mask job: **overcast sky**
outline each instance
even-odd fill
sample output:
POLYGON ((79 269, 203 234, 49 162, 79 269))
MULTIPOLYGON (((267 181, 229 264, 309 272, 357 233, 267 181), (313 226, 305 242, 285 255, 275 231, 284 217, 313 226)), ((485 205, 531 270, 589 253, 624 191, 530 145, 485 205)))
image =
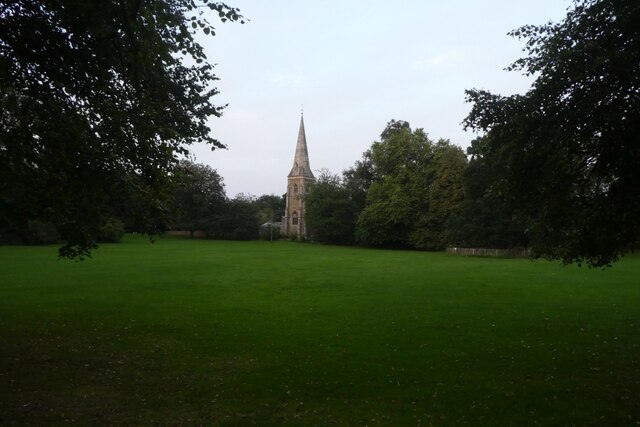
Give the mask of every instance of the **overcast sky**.
POLYGON ((215 97, 216 104, 229 104, 222 117, 211 120, 212 135, 228 146, 228 150, 214 150, 200 146, 194 147, 195 161, 212 166, 223 176, 228 196, 233 198, 237 193, 282 195, 286 190, 286 177, 292 166, 302 104, 311 166, 313 170, 326 168, 337 174, 352 165, 380 134, 390 119, 405 120, 414 128, 424 128, 432 139, 446 138, 465 149, 475 136, 459 125, 471 107, 464 102, 464 89, 476 88, 504 94, 525 93, 532 80, 516 72, 507 72, 503 69, 522 55, 523 41, 507 36, 507 32, 526 24, 540 24, 563 19, 570 0, 447 0, 383 1, 367 0, 331 1, 228 0, 229 4, 240 8, 249 23, 216 23, 217 35, 202 42, 209 60, 216 64, 217 86, 221 93, 215 97))

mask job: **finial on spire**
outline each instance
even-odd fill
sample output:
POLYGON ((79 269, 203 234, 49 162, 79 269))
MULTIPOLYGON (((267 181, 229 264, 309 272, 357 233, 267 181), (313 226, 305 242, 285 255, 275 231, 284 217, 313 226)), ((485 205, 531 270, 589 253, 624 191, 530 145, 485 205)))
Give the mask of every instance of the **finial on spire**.
POLYGON ((301 116, 303 116, 304 111, 303 104, 301 104, 301 116))

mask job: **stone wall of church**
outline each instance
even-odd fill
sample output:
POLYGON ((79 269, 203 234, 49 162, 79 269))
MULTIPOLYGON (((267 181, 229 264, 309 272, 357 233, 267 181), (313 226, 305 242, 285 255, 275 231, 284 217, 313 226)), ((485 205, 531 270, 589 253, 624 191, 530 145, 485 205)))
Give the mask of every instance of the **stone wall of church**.
POLYGON ((305 214, 304 195, 309 192, 314 180, 311 178, 299 176, 297 177, 288 177, 288 184, 286 201, 285 218, 283 219, 284 233, 286 236, 297 237, 306 237, 307 233, 305 221, 305 214))

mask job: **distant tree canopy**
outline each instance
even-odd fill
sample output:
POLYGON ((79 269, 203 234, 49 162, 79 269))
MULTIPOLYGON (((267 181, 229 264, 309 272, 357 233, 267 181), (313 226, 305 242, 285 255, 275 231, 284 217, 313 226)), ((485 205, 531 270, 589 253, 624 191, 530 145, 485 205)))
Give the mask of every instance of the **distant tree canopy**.
POLYGON ((343 172, 343 182, 345 187, 350 193, 351 198, 356 204, 358 208, 358 212, 362 210, 366 204, 366 199, 369 188, 374 180, 375 178, 371 156, 371 150, 366 150, 362 156, 362 160, 356 161, 353 167, 349 168, 343 172))
POLYGON ((261 223, 274 222, 280 222, 284 214, 285 206, 285 198, 281 196, 277 196, 273 194, 267 195, 265 194, 255 199, 254 204, 255 204, 259 214, 261 223))
MULTIPOLYGON (((318 216, 316 204, 328 212, 323 214, 330 217, 333 200, 349 199, 355 208, 357 242, 365 245, 407 247, 431 250, 442 249, 447 246, 482 247, 504 249, 527 246, 526 222, 515 213, 514 209, 502 195, 492 191, 500 173, 482 154, 486 138, 479 138, 469 147, 467 155, 458 147, 445 140, 431 141, 422 129, 412 130, 408 122, 391 120, 382 133, 380 141, 375 142, 352 167, 344 171, 342 180, 332 176, 323 184, 336 191, 327 196, 310 199, 306 206, 313 211, 312 216, 318 216)), ((347 229, 351 216, 334 214, 331 230, 347 229)))
POLYGON ((284 208, 282 198, 274 195, 265 195, 257 197, 241 194, 230 200, 226 195, 222 177, 210 166, 189 161, 181 160, 171 175, 171 184, 167 190, 171 195, 171 201, 168 205, 167 226, 174 230, 189 231, 193 238, 195 231, 204 232, 208 238, 231 240, 250 240, 258 237, 260 225, 265 222, 270 221, 273 213, 274 219, 279 219, 284 208))
POLYGON ((561 23, 538 26, 526 26, 512 32, 513 36, 527 39, 526 51, 528 56, 515 62, 510 68, 537 76, 531 88, 525 95, 501 96, 480 90, 467 90, 467 100, 474 105, 465 122, 466 127, 485 132, 485 137, 474 142, 472 153, 485 164, 490 164, 495 178, 490 191, 516 209, 519 217, 526 222, 531 245, 538 255, 570 262, 585 262, 594 266, 602 266, 614 261, 636 243, 640 235, 640 96, 640 2, 624 0, 578 0, 561 23))
POLYGON ((171 222, 172 228, 193 232, 197 230, 206 230, 210 227, 214 217, 221 212, 226 201, 226 196, 222 177, 213 169, 209 166, 182 160, 174 170, 172 178, 173 182, 173 198, 171 206, 172 215, 171 222))
POLYGON ((207 230, 208 236, 215 239, 232 240, 250 240, 258 238, 259 234, 259 228, 261 224, 260 209, 254 197, 249 195, 239 194, 233 199, 227 200, 222 209, 212 219, 211 225, 207 230))
POLYGON ((428 209, 421 214, 412 237, 415 247, 429 249, 444 249, 451 241, 448 228, 450 221, 460 215, 465 198, 464 175, 467 164, 467 159, 462 149, 444 140, 439 140, 433 148, 433 156, 431 167, 433 171, 432 180, 428 189, 428 209))
POLYGON ((207 10, 224 22, 242 20, 238 10, 223 3, 206 1, 199 5, 190 0, 74 0, 64 1, 0 0, 0 229, 14 226, 33 219, 53 224, 68 242, 59 250, 62 257, 85 257, 95 245, 99 228, 112 216, 137 222, 138 229, 153 233, 166 208, 168 177, 180 155, 186 154, 191 143, 199 141, 220 149, 224 145, 210 136, 209 117, 221 115, 222 108, 210 102, 217 91, 212 85, 216 78, 202 48, 193 37, 198 31, 212 36, 215 30, 208 21, 207 10))
POLYGON ((449 218, 458 212, 464 196, 462 179, 467 160, 461 149, 444 140, 433 143, 422 129, 411 130, 408 122, 391 120, 381 135, 381 140, 373 143, 371 148, 363 157, 366 162, 357 163, 355 167, 345 172, 348 188, 368 187, 365 206, 357 220, 356 237, 360 243, 377 246, 400 246, 427 249, 440 249, 446 245, 446 225, 449 218), (365 172, 365 165, 369 165, 369 172, 365 172))
POLYGON ((374 178, 369 188, 364 209, 359 216, 356 235, 358 240, 364 244, 380 246, 409 246, 411 242, 411 233, 415 228, 420 214, 428 209, 428 198, 426 187, 429 183, 431 174, 430 163, 433 143, 422 129, 412 130, 407 122, 391 120, 381 135, 381 140, 373 143, 371 149, 371 165, 374 178))
POLYGON ((312 240, 320 242, 346 244, 355 243, 355 228, 357 217, 359 212, 358 205, 352 198, 350 193, 339 176, 331 174, 326 170, 322 170, 309 193, 305 195, 306 221, 308 232, 312 240))

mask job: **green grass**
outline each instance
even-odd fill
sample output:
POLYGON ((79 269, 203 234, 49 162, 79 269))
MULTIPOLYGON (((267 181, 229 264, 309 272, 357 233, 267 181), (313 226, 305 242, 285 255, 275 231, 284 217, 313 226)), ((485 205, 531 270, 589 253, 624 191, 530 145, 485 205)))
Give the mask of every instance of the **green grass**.
POLYGON ((151 245, 145 238, 128 236, 123 244, 103 245, 91 261, 78 262, 57 261, 55 247, 0 247, 0 424, 62 424, 72 420, 81 424, 354 425, 636 425, 640 418, 640 257, 632 256, 605 271, 538 261, 448 256, 441 253, 372 250, 280 242, 224 242, 168 238, 151 245))

